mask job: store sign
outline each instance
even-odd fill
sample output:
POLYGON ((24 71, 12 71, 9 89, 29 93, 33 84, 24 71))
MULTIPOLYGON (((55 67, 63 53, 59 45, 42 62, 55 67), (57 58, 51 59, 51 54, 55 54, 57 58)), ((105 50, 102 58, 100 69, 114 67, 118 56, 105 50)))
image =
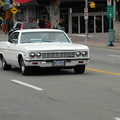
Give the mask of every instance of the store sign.
POLYGON ((14 0, 14 2, 19 2, 17 3, 23 4, 29 2, 36 1, 34 0, 14 0))
POLYGON ((2 1, 0 1, 0 6, 5 6, 6 3, 2 1))
POLYGON ((5 5, 8 5, 10 4, 10 0, 5 0, 3 1, 7 4, 5 5))
POLYGON ((18 9, 14 7, 10 10, 13 14, 16 14, 18 11, 18 9))
POLYGON ((11 4, 9 5, 5 5, 3 8, 3 10, 9 10, 14 7, 13 6, 12 4, 11 4))

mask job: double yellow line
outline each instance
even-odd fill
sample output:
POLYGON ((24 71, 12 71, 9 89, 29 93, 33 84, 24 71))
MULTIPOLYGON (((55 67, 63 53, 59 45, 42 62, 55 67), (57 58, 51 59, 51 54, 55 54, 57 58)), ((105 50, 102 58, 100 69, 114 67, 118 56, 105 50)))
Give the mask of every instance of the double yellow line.
POLYGON ((105 71, 98 70, 96 69, 87 68, 85 69, 97 72, 105 73, 109 74, 120 75, 120 73, 116 73, 105 71))

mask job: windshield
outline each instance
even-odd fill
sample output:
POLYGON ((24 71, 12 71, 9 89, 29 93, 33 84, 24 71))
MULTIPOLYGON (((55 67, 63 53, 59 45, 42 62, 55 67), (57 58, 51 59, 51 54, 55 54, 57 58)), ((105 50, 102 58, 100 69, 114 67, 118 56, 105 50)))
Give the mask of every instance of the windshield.
POLYGON ((25 32, 21 34, 21 38, 20 43, 30 43, 45 42, 71 42, 69 40, 64 33, 60 32, 25 32))

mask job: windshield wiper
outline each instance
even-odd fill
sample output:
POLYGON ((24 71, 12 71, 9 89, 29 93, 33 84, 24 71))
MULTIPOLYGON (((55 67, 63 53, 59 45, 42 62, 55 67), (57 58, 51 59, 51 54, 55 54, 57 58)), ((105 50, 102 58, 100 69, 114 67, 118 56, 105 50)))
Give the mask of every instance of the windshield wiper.
POLYGON ((44 40, 41 42, 57 42, 54 40, 44 40))

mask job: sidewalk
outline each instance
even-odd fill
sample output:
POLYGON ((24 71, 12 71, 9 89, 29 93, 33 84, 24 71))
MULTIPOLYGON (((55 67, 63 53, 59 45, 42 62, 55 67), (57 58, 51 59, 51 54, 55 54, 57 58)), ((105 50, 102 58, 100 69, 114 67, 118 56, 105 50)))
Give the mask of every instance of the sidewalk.
POLYGON ((2 41, 6 41, 8 38, 8 34, 4 34, 0 28, 0 43, 2 41))
POLYGON ((108 46, 109 41, 108 34, 109 33, 89 33, 88 35, 88 39, 86 42, 85 38, 85 34, 68 34, 69 37, 73 39, 71 40, 76 43, 84 44, 90 47, 90 46, 100 48, 102 48, 114 50, 120 50, 120 42, 113 42, 113 45, 115 46, 108 46))
MULTIPOLYGON (((85 34, 68 34, 69 37, 73 39, 71 40, 75 43, 78 43, 86 45, 90 47, 90 46, 100 48, 102 48, 114 50, 120 50, 120 42, 113 42, 113 45, 115 46, 108 46, 109 41, 108 38, 108 33, 89 33, 88 36, 88 41, 85 41, 85 34)), ((3 33, 0 29, 0 41, 6 41, 8 39, 8 35, 3 33)))

